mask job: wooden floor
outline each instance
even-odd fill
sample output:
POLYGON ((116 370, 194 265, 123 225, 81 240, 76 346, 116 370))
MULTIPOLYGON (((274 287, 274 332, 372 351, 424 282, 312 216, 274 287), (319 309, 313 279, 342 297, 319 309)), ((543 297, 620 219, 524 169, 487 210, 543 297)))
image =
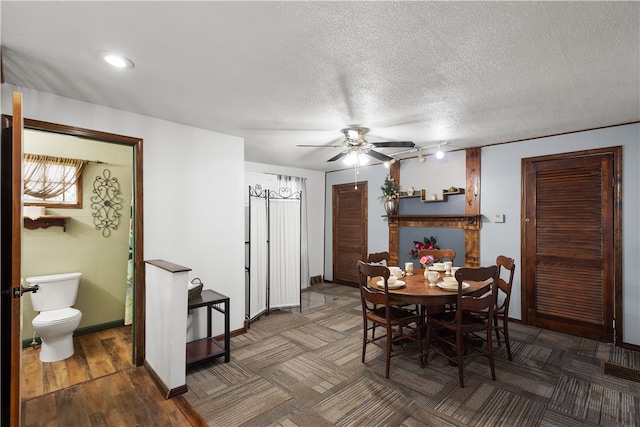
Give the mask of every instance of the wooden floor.
POLYGON ((176 426, 207 425, 202 419, 181 396, 168 400, 164 398, 144 367, 134 367, 131 361, 131 325, 73 338, 75 351, 72 357, 58 362, 46 363, 39 361, 39 347, 23 349, 22 390, 22 426, 176 426))

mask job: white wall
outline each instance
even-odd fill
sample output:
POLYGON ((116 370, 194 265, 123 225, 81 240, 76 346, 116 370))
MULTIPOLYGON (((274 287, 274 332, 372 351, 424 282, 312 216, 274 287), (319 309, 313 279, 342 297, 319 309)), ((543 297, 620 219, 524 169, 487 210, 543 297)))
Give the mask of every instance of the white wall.
POLYGON ((623 342, 640 346, 640 250, 640 230, 638 222, 640 215, 640 175, 639 171, 640 157, 640 124, 634 124, 515 143, 483 147, 481 154, 481 213, 485 216, 481 231, 480 265, 493 263, 498 254, 504 254, 515 258, 517 266, 510 308, 510 316, 521 319, 520 242, 521 171, 521 158, 613 146, 623 146, 623 176, 622 180, 623 218, 623 282, 622 286, 623 298, 623 342), (505 223, 495 223, 486 221, 495 214, 505 214, 505 223))
MULTIPOLYGON (((264 173, 285 175, 306 178, 306 192, 303 196, 307 203, 308 221, 309 273, 311 277, 323 274, 324 242, 323 238, 324 220, 324 193, 325 173, 303 169, 270 165, 252 162, 244 162, 244 171, 254 173, 264 173)), ((248 192, 247 188, 243 188, 244 194, 248 192)))
MULTIPOLYGON (((230 297, 231 330, 243 328, 244 314, 244 224, 243 199, 244 141, 240 138, 165 121, 5 84, 2 88, 2 113, 11 114, 11 97, 14 90, 22 92, 24 117, 28 118, 129 136, 143 138, 144 238, 144 259, 162 259, 191 268, 190 278, 200 277, 205 284, 205 288, 211 288, 230 297)), ((223 333, 224 325, 221 317, 214 325, 214 334, 223 333)))
MULTIPOLYGON (((521 158, 613 146, 623 146, 623 320, 623 342, 640 346, 640 249, 640 228, 638 222, 640 215, 640 123, 598 130, 581 132, 514 143, 483 147, 481 153, 481 210, 483 221, 480 237, 480 265, 495 264, 496 255, 502 254, 514 257, 517 266, 509 316, 521 319, 520 276, 520 217, 521 195, 521 158), (505 223, 492 223, 493 214, 505 214, 505 223)), ((388 249, 388 228, 382 204, 376 199, 387 171, 381 164, 362 168, 360 180, 369 180, 369 216, 368 220, 369 252, 388 249)), ((333 278, 331 258, 332 254, 331 185, 353 182, 353 170, 345 170, 327 173, 326 184, 325 275, 329 281, 333 278)), ((415 171, 409 172, 401 165, 400 185, 404 191, 409 184, 418 189, 421 185, 415 171)), ((429 157, 426 164, 433 160, 429 157)))

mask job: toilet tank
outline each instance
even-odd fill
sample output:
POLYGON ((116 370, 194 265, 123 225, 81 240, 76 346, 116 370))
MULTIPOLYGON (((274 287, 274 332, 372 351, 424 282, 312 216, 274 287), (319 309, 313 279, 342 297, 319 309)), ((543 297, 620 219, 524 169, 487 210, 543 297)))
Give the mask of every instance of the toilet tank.
POLYGON ((81 273, 77 272, 73 273, 68 273, 51 275, 30 277, 26 279, 28 286, 38 285, 39 288, 37 292, 31 293, 31 298, 33 309, 39 312, 69 307, 75 304, 81 273))

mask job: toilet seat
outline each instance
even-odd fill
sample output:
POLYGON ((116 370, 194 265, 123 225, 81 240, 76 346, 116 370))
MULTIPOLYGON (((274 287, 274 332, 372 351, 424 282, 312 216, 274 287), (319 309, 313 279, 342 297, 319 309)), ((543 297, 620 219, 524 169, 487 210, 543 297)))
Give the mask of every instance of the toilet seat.
POLYGON ((82 313, 78 310, 71 307, 67 307, 67 308, 45 311, 42 312, 33 319, 32 323, 34 327, 38 326, 51 325, 68 322, 75 320, 81 317, 82 313))

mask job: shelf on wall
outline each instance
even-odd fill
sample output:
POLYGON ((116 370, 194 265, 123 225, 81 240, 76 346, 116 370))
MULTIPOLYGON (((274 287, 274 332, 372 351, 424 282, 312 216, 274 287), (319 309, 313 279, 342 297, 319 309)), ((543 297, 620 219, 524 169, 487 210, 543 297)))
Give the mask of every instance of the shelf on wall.
POLYGON ((54 226, 59 226, 63 228, 63 232, 66 232, 67 221, 72 217, 66 216, 45 215, 37 218, 24 217, 24 227, 31 230, 41 228, 45 229, 54 226))
POLYGON ((450 191, 449 189, 442 189, 442 198, 437 198, 435 199, 426 197, 426 190, 422 189, 420 192, 420 201, 424 203, 445 202, 447 201, 448 196, 454 195, 465 194, 465 190, 460 188, 459 188, 454 191, 450 191))

